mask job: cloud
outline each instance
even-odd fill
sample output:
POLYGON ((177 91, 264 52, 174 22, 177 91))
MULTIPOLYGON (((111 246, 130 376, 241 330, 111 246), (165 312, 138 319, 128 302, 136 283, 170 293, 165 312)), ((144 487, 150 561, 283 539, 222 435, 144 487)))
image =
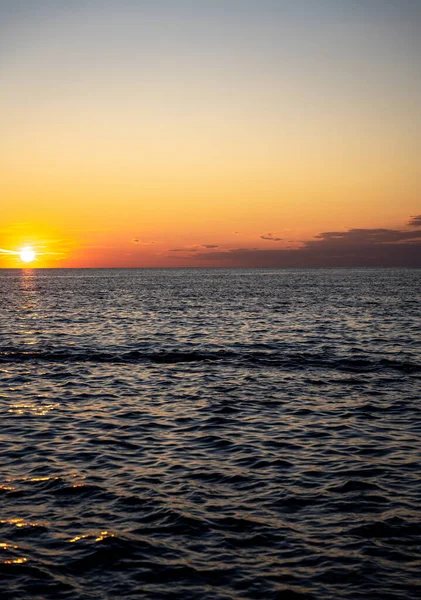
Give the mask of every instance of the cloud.
POLYGON ((201 249, 215 249, 219 248, 219 246, 214 244, 203 244, 199 245, 196 245, 183 247, 175 248, 170 249, 169 252, 197 252, 201 249))
MULTIPOLYGON (((267 267, 378 267, 421 267, 421 228, 415 229, 359 229, 355 228, 347 231, 329 231, 318 234, 314 239, 301 242, 301 247, 297 248, 268 249, 246 248, 236 248, 224 251, 212 252, 202 252, 196 255, 197 259, 223 265, 234 266, 267 267)), ((414 227, 418 227, 415 222, 414 227)))
MULTIPOLYGON (((346 245, 375 244, 394 243, 398 243, 410 240, 421 239, 421 230, 413 230, 409 231, 405 230, 375 229, 352 229, 345 232, 324 232, 314 237, 321 241, 317 243, 331 244, 330 243, 346 245)), ((313 245, 318 242, 310 241, 306 245, 313 245)))
POLYGON ((134 238, 133 237, 132 242, 135 244, 146 246, 148 245, 152 245, 156 243, 155 241, 143 241, 141 237, 138 236, 134 238))
POLYGON ((421 215, 416 215, 418 216, 412 216, 409 221, 408 224, 410 227, 421 227, 421 215))
POLYGON ((262 235, 260 237, 261 239, 276 242, 284 240, 282 239, 284 238, 275 237, 275 234, 271 233, 266 233, 268 234, 262 235))
POLYGON ((197 247, 187 248, 174 248, 169 250, 169 252, 198 252, 199 248, 197 247))

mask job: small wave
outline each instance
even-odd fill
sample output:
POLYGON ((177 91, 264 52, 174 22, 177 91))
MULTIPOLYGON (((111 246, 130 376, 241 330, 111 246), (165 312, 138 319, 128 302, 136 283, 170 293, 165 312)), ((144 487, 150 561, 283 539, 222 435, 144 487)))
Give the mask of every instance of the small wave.
POLYGON ((377 490, 381 489, 378 485, 372 482, 365 481, 361 480, 353 480, 351 479, 340 485, 333 487, 330 491, 337 493, 345 493, 377 490))
POLYGON ((417 523, 411 523, 407 522, 402 519, 397 517, 384 521, 378 521, 351 528, 349 532, 351 535, 369 538, 404 538, 407 545, 411 542, 411 538, 415 538, 415 543, 419 543, 419 536, 421 532, 421 526, 417 523))

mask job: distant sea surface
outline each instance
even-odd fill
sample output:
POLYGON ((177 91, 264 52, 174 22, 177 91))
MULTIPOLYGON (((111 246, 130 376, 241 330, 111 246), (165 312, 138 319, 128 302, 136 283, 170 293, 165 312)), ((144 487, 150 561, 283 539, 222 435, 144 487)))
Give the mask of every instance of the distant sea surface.
POLYGON ((161 599, 234 600, 249 599, 420 600, 421 588, 421 271, 384 269, 256 270, 26 270, 0 270, 0 595, 2 599, 77 600, 161 599))

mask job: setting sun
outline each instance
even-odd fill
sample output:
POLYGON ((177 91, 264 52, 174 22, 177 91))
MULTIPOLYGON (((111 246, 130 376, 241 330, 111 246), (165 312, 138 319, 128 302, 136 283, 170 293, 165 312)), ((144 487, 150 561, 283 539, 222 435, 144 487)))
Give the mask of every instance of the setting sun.
POLYGON ((26 263, 32 262, 36 257, 36 255, 34 251, 31 247, 26 247, 21 250, 19 254, 22 261, 26 263))

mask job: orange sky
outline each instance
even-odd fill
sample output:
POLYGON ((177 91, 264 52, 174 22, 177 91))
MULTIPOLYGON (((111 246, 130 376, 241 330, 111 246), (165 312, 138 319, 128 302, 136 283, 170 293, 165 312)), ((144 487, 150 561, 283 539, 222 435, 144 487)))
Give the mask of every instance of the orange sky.
POLYGON ((421 12, 416 2, 356 4, 346 7, 328 0, 232 1, 208 3, 175 2, 133 3, 76 2, 66 9, 49 0, 21 1, 19 11, 6 2, 0 5, 2 48, 0 114, 2 137, 0 149, 0 267, 21 266, 18 250, 31 245, 37 253, 36 267, 150 266, 195 266, 204 264, 199 255, 215 253, 215 259, 206 257, 205 266, 221 265, 220 253, 242 248, 252 250, 297 248, 321 232, 404 227, 411 215, 421 214, 419 160, 421 80, 420 69, 421 44, 416 34, 421 12))

